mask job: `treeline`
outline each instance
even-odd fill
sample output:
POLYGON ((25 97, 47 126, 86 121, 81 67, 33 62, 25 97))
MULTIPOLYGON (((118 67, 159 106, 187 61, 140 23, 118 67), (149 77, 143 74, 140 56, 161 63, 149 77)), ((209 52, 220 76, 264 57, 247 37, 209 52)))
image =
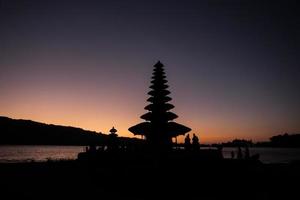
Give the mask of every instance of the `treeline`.
MULTIPOLYGON (((0 145, 101 145, 106 144, 108 139, 108 135, 104 134, 73 127, 56 125, 41 123, 29 120, 18 120, 5 117, 0 117, 0 145)), ((126 143, 135 141, 135 139, 127 138, 120 138, 121 141, 126 143)))
POLYGON ((241 146, 241 147, 245 146, 252 147, 288 147, 293 148, 291 147, 300 148, 300 134, 292 134, 284 133, 286 134, 282 134, 274 136, 269 139, 269 141, 258 142, 256 143, 252 142, 252 140, 239 139, 235 139, 232 141, 220 144, 213 144, 213 146, 221 145, 224 147, 236 147, 241 146))
POLYGON ((235 140, 228 142, 220 144, 224 147, 235 147, 242 146, 240 147, 246 146, 251 147, 255 145, 252 141, 253 140, 237 139, 233 139, 235 140))
POLYGON ((278 135, 271 137, 269 142, 259 142, 255 145, 258 146, 262 146, 279 147, 295 147, 300 148, 300 134, 290 134, 286 133, 284 134, 278 135))

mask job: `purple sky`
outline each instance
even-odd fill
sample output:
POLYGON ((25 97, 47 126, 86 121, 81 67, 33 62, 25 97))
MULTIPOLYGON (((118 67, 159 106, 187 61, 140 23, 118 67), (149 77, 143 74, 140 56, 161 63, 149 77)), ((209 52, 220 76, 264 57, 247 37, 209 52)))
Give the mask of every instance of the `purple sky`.
POLYGON ((300 105, 299 25, 300 19, 295 1, 236 0, 232 1, 118 1, 28 0, 0 0, 0 115, 16 118, 25 118, 43 122, 76 126, 92 130, 107 132, 114 125, 122 136, 133 136, 126 129, 142 120, 138 117, 147 111, 142 109, 147 104, 146 100, 153 65, 159 60, 165 64, 171 92, 172 102, 175 106, 174 112, 180 116, 176 121, 192 128, 200 137, 203 142, 224 141, 235 138, 262 140, 279 133, 288 132, 300 132, 300 105))

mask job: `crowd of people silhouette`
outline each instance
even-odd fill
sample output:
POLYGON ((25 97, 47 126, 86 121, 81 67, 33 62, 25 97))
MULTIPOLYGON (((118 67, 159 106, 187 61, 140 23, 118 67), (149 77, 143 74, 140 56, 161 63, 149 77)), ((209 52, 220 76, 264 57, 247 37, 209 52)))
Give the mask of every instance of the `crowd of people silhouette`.
POLYGON ((238 146, 237 148, 236 157, 235 155, 235 151, 231 151, 230 153, 231 155, 231 159, 247 159, 245 160, 251 159, 255 159, 253 158, 257 159, 259 158, 259 154, 255 154, 251 156, 250 157, 250 153, 249 146, 245 146, 244 149, 244 151, 243 151, 241 146, 238 146))

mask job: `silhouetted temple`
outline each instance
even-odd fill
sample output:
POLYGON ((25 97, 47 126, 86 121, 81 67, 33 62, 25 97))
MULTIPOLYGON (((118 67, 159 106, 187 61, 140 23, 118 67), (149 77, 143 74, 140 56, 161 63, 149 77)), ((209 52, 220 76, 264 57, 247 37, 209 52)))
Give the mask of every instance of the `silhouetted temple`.
MULTIPOLYGON (((146 120, 145 121, 129 128, 129 130, 135 135, 140 135, 145 137, 145 140, 132 139, 124 140, 116 135, 117 130, 113 127, 110 132, 105 141, 99 145, 96 152, 94 145, 85 152, 78 153, 78 160, 87 161, 92 161, 110 164, 111 165, 118 164, 127 164, 140 166, 144 164, 148 165, 150 163, 165 165, 175 165, 182 166, 186 164, 186 163, 191 166, 198 166, 204 162, 218 162, 223 160, 222 149, 221 145, 215 148, 203 149, 200 148, 199 140, 197 136, 193 133, 192 144, 190 138, 186 136, 185 144, 174 145, 171 139, 180 135, 184 135, 192 129, 172 121, 179 116, 170 111, 174 106, 170 104, 171 98, 169 97, 170 91, 167 90, 168 86, 164 70, 164 66, 161 62, 157 62, 154 66, 154 70, 150 88, 152 90, 147 93, 151 96, 146 100, 151 103, 145 107, 148 112, 141 116, 141 119, 146 120)), ((246 160, 256 159, 258 158, 249 158, 249 151, 246 160)))
POLYGON ((181 135, 183 135, 192 129, 172 121, 178 117, 178 116, 170 111, 168 111, 175 107, 172 104, 168 103, 172 99, 168 96, 171 92, 167 90, 168 86, 164 70, 164 66, 159 60, 154 66, 154 70, 153 74, 150 89, 153 89, 147 93, 151 96, 146 100, 151 103, 144 108, 150 112, 148 112, 140 117, 147 122, 143 122, 129 128, 129 131, 136 135, 140 135, 145 136, 147 143, 152 147, 156 149, 167 149, 172 147, 172 138, 181 135))

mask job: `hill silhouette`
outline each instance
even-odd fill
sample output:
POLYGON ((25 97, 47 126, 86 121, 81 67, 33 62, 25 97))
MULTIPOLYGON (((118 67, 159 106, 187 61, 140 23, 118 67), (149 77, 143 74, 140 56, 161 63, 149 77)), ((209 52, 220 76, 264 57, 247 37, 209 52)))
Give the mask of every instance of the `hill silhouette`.
MULTIPOLYGON (((37 122, 30 120, 17 119, 13 119, 6 117, 0 116, 0 145, 99 145, 107 143, 108 135, 105 134, 74 127, 48 124, 37 122)), ((128 142, 138 140, 136 139, 121 137, 120 140, 124 142, 128 142)))

